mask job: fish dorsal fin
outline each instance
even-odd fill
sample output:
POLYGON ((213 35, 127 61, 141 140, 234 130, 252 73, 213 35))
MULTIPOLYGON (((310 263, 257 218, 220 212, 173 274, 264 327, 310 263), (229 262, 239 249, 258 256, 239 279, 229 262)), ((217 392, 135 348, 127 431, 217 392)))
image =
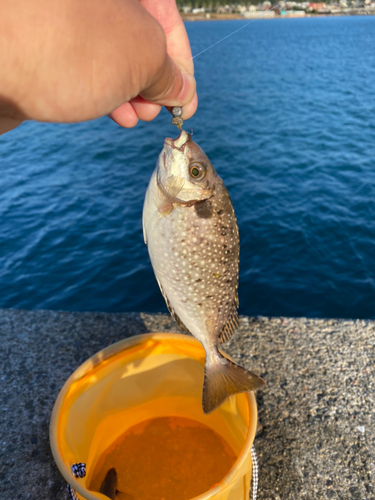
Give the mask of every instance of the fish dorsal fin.
POLYGON ((185 182, 183 178, 178 176, 172 175, 162 183, 158 177, 157 180, 157 185, 158 187, 156 205, 159 212, 163 212, 168 211, 169 207, 171 207, 173 202, 183 188, 185 182))
POLYGON ((219 337, 219 343, 222 344, 229 340, 233 335, 235 331, 239 325, 239 318, 237 310, 238 306, 238 293, 233 301, 229 315, 227 321, 222 330, 219 337))
POLYGON ((156 278, 161 292, 164 299, 166 303, 168 309, 171 315, 181 329, 188 333, 190 333, 189 331, 182 322, 176 313, 171 305, 167 296, 164 291, 162 286, 158 278, 156 278))

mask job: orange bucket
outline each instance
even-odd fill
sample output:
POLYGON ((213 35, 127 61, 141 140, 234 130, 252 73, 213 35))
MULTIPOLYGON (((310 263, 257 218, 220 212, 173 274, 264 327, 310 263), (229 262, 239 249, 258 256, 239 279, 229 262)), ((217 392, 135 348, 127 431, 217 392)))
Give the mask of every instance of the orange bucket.
POLYGON ((229 472, 214 487, 194 498, 194 500, 233 500, 248 499, 252 472, 251 449, 257 428, 257 408, 254 393, 246 393, 232 396, 219 408, 207 416, 203 413, 201 400, 204 369, 205 352, 200 342, 187 335, 164 333, 153 333, 136 336, 119 342, 102 350, 86 361, 72 374, 63 387, 55 403, 50 424, 50 442, 53 455, 60 472, 81 500, 108 500, 107 496, 88 489, 92 479, 92 473, 99 460, 110 446, 130 428, 139 423, 158 417, 181 417, 194 420, 213 430, 232 448, 237 458, 229 472), (77 463, 86 463, 86 477, 77 478, 72 475, 71 466, 77 463))

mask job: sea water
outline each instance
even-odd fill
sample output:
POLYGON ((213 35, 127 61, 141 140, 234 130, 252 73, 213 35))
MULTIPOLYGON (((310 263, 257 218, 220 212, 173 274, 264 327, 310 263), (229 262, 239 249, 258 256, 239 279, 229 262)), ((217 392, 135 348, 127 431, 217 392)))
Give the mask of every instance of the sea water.
MULTIPOLYGON (((239 302, 241 314, 262 315, 375 318, 375 100, 373 90, 375 83, 375 16, 352 17, 258 20, 195 59, 199 106, 196 115, 184 124, 187 130, 193 127, 195 141, 205 150, 230 192, 238 219, 241 241, 239 302)), ((66 125, 27 123, 0 138, 0 307, 120 312, 125 311, 167 311, 153 274, 142 235, 141 215, 145 190, 166 136, 176 137, 178 131, 170 123, 170 116, 164 110, 154 122, 140 124, 133 130, 122 129, 106 118, 83 124, 66 125)), ((186 23, 194 54, 242 26, 248 21, 208 21, 186 23)))

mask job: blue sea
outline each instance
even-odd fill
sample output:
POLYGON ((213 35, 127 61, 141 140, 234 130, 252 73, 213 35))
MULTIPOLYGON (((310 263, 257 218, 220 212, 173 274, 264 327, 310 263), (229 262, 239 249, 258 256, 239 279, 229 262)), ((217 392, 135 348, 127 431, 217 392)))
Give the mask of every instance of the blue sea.
MULTIPOLYGON (((200 104, 197 114, 184 124, 208 155, 230 192, 238 219, 241 239, 240 281, 240 313, 250 315, 362 318, 375 318, 375 17, 353 17, 258 20, 195 59, 200 104)), ((141 215, 145 190, 166 136, 176 137, 177 131, 170 123, 170 115, 164 110, 154 122, 140 124, 133 130, 121 129, 106 117, 89 123, 69 125, 27 123, 0 138, 0 307, 81 311, 167 311, 155 280, 142 235, 141 215)), ((247 21, 206 21, 186 24, 194 55, 244 25, 247 21)))

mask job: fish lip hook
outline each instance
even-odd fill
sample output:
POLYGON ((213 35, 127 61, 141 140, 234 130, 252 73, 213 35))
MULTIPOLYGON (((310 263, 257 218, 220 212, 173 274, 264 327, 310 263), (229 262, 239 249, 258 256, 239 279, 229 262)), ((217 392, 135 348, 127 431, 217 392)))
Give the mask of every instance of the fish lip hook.
POLYGON ((181 136, 184 131, 181 131, 181 132, 178 137, 179 138, 174 139, 170 138, 167 137, 164 142, 164 144, 170 147, 183 153, 185 152, 185 148, 187 144, 191 138, 191 136, 190 134, 186 132, 188 136, 187 140, 179 147, 174 143, 179 140, 181 136))

